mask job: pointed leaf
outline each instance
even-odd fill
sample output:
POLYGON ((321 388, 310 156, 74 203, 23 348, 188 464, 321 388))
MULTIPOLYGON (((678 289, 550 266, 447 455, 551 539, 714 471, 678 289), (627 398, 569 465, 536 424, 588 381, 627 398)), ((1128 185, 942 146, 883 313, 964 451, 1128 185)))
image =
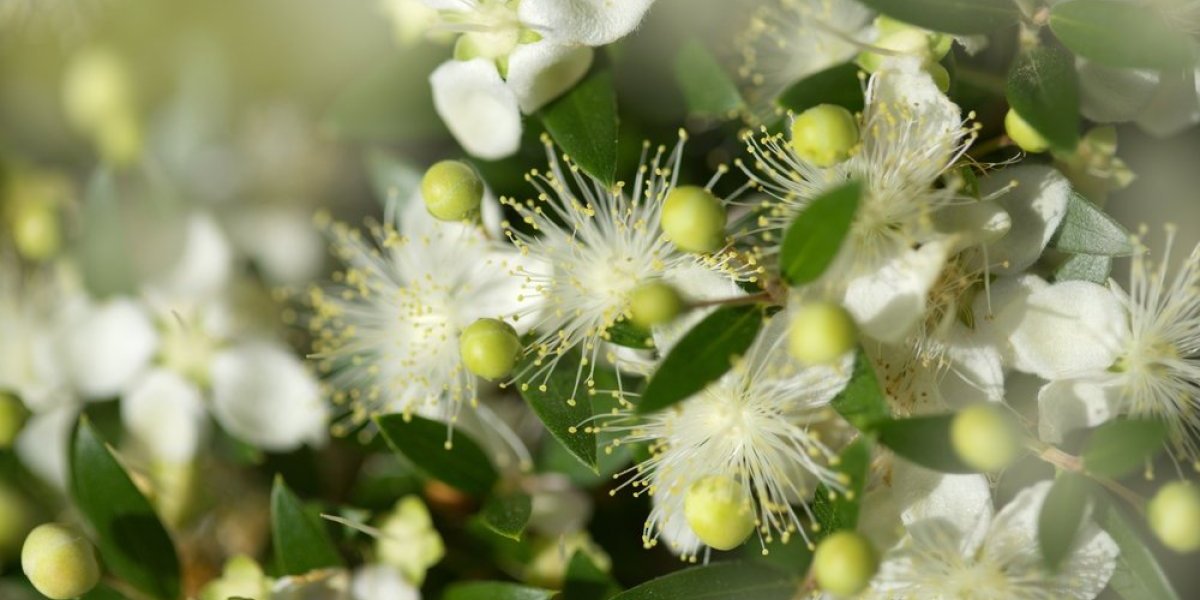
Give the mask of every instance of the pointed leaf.
POLYGON ((1048 568, 1055 570, 1071 551, 1085 515, 1088 502, 1089 485, 1087 479, 1078 473, 1063 472, 1054 482, 1046 497, 1038 517, 1038 543, 1044 560, 1048 568))
POLYGON ((1120 551, 1115 569, 1109 583, 1111 589, 1126 600, 1178 600, 1179 598, 1162 568, 1128 521, 1110 501, 1108 505, 1097 511, 1097 520, 1101 526, 1114 540, 1120 551))
POLYGON ((1133 254, 1134 248, 1129 233, 1115 220, 1090 201, 1076 193, 1072 193, 1068 202, 1067 211, 1059 228, 1051 242, 1051 246, 1061 251, 1076 254, 1087 254, 1107 256, 1127 256, 1133 254))
POLYGON ((878 421, 875 429, 878 441, 891 449, 897 454, 919 465, 944 473, 974 473, 978 471, 962 463, 952 445, 950 437, 950 427, 955 414, 924 416, 904 419, 878 421))
POLYGON ((520 540, 530 517, 532 505, 530 495, 519 492, 493 495, 485 504, 480 515, 483 523, 487 528, 499 535, 515 540, 520 540))
POLYGON ((1055 5, 1051 11, 1049 22, 1050 27, 1059 40, 1078 55, 1112 67, 1158 69, 1189 68, 1195 61, 1194 41, 1185 32, 1170 23, 1153 7, 1124 0, 1072 0, 1055 5))
POLYGON ((935 31, 966 35, 988 33, 1016 22, 1019 15, 1017 7, 1013 0, 860 0, 863 4, 875 9, 884 14, 905 22, 935 31))
POLYGON ((730 561, 690 568, 668 574, 618 594, 612 600, 664 600, 672 598, 685 598, 691 600, 738 600, 750 598, 757 600, 788 600, 797 596, 801 582, 798 576, 765 564, 754 562, 734 562, 730 561))
POLYGON ((838 413, 860 431, 870 432, 876 422, 890 418, 890 411, 869 358, 860 347, 856 354, 852 375, 845 388, 830 402, 838 413))
POLYGON ((274 482, 271 495, 271 508, 272 544, 274 548, 277 567, 286 575, 302 575, 315 570, 342 566, 342 561, 323 523, 316 514, 311 514, 288 487, 281 476, 277 476, 274 482))
POLYGON ((583 170, 609 185, 615 183, 618 140, 618 126, 617 107, 612 74, 606 70, 601 70, 587 77, 566 94, 542 109, 540 113, 543 125, 565 153, 583 170))
POLYGON ((425 474, 469 494, 480 496, 487 495, 499 477, 488 457, 476 442, 457 428, 453 428, 452 442, 449 441, 450 425, 416 416, 406 416, 398 413, 376 417, 375 421, 380 431, 393 450, 404 456, 425 474))
POLYGON ((708 49, 696 39, 689 39, 680 50, 675 60, 675 78, 683 94, 689 113, 709 117, 727 118, 734 115, 743 105, 743 101, 736 85, 721 65, 708 49))
POLYGON ((817 198, 798 215, 789 227, 782 244, 780 259, 781 274, 790 285, 797 286, 814 281, 822 275, 837 255, 854 219, 862 191, 861 182, 852 181, 826 192, 817 198))
POLYGON ((1095 430, 1088 439, 1082 455, 1084 467, 1089 473, 1116 478, 1123 476, 1143 465, 1162 449, 1167 439, 1168 431, 1164 424, 1155 420, 1122 419, 1106 423, 1095 430))
POLYGON ((844 478, 845 490, 835 494, 824 485, 819 485, 810 506, 821 528, 814 536, 814 542, 834 532, 841 530, 854 530, 857 524, 870 461, 870 443, 867 438, 861 437, 842 451, 836 469, 844 478))
POLYGON ((1074 152, 1079 142, 1079 85, 1073 57, 1066 51, 1056 46, 1043 45, 1031 49, 1019 56, 1008 77, 1006 89, 1006 96, 1012 108, 1056 149, 1066 152, 1074 152))
POLYGON ((1079 280, 1102 284, 1108 281, 1112 267, 1112 257, 1108 256, 1085 254, 1075 254, 1068 257, 1055 271, 1055 281, 1066 281, 1079 280))
MULTIPOLYGON (((520 393, 552 435, 561 442, 566 449, 593 472, 597 471, 597 439, 594 430, 584 423, 593 416, 591 397, 585 375, 580 375, 580 351, 574 350, 563 355, 553 371, 546 377, 519 385, 520 393)), ((594 389, 604 391, 616 390, 617 385, 615 372, 597 365, 592 371, 594 389)), ((517 372, 522 372, 538 358, 531 353, 523 361, 517 372)))
POLYGON ((864 104, 864 95, 859 75, 860 69, 855 63, 844 63, 813 74, 790 86, 776 99, 776 103, 783 108, 798 113, 821 104, 831 104, 844 107, 852 112, 862 111, 864 104))

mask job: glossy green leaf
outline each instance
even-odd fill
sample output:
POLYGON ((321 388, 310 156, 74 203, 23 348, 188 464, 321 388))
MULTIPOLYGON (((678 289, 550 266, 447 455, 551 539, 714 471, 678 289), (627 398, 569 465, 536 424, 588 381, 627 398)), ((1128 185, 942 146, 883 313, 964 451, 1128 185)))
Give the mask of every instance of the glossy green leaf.
POLYGON ((615 596, 613 600, 666 600, 670 599, 709 600, 739 600, 752 598, 756 600, 788 600, 796 596, 802 582, 799 576, 759 562, 736 562, 730 561, 685 569, 652 580, 615 596))
POLYGON ((782 244, 779 262, 782 276, 790 285, 797 286, 814 281, 822 275, 837 255, 854 219, 862 192, 861 182, 852 181, 824 193, 813 201, 797 216, 789 227, 782 244))
POLYGON ((530 517, 532 505, 530 495, 519 492, 513 492, 492 495, 484 505, 480 515, 483 524, 489 529, 499 535, 515 540, 520 540, 530 517))
POLYGON ((856 354, 852 375, 847 385, 830 403, 840 415, 859 430, 867 432, 872 430, 876 422, 890 418, 890 411, 870 360, 861 348, 856 354))
POLYGON ((752 344, 763 321, 762 309, 758 305, 724 306, 713 312, 683 336, 663 360, 647 385, 637 407, 638 412, 645 414, 663 409, 689 397, 720 377, 730 369, 736 357, 742 356, 752 344))
POLYGON ((1121 477, 1143 465, 1162 449, 1167 439, 1168 431, 1164 424, 1159 421, 1153 420, 1122 419, 1108 422, 1096 429, 1088 438, 1082 454, 1083 464, 1086 470, 1093 474, 1111 477, 1121 477))
POLYGON ((1057 477, 1048 493, 1038 516, 1038 544, 1047 567, 1054 571, 1071 550, 1085 515, 1088 502, 1089 485, 1087 479, 1078 473, 1064 472, 1057 477))
POLYGON ((675 78, 682 92, 689 114, 710 117, 732 117, 744 104, 737 86, 717 60, 705 46, 697 40, 689 39, 683 46, 676 57, 675 66, 675 78))
MULTIPOLYGON (((586 373, 590 372, 595 389, 601 392, 610 392, 617 389, 617 376, 611 369, 601 366, 586 366, 584 376, 579 376, 580 354, 577 349, 563 355, 553 371, 546 377, 539 376, 533 381, 522 383, 519 387, 522 396, 538 416, 547 429, 576 458, 594 472, 598 469, 597 454, 597 438, 594 431, 584 424, 593 414, 586 373)), ((517 372, 531 367, 536 356, 530 355, 524 359, 517 372)))
POLYGON ((651 333, 627 320, 621 319, 609 328, 606 333, 605 340, 609 342, 620 346, 637 349, 650 349, 654 347, 651 333))
POLYGON ((1178 596, 1165 573, 1151 552, 1142 541, 1125 516, 1111 502, 1097 511, 1097 520, 1100 525, 1114 540, 1120 551, 1115 569, 1109 583, 1110 588, 1126 600, 1179 600, 1178 596))
POLYGON ((272 540, 277 567, 286 575, 301 575, 315 570, 342 566, 342 561, 323 523, 318 516, 308 511, 303 504, 288 487, 281 476, 276 476, 271 494, 271 514, 272 540))
POLYGON ((1056 149, 1066 152, 1074 152, 1079 142, 1079 84, 1073 57, 1066 51, 1056 46, 1044 45, 1030 49, 1018 57, 1008 77, 1006 88, 1006 96, 1012 108, 1056 149))
POLYGON ((1000 28, 1016 23, 1019 16, 1018 8, 1013 0, 861 0, 862 3, 898 20, 935 31, 959 34, 976 34, 989 33, 1000 28))
POLYGON ((70 491, 76 505, 95 531, 95 540, 106 570, 135 588, 153 597, 173 599, 180 596, 181 580, 179 560, 170 536, 159 520, 152 506, 138 490, 115 457, 110 448, 98 435, 86 415, 79 420, 73 435, 70 450, 70 491))
POLYGON ((1142 4, 1120 0, 1073 0, 1053 6, 1048 24, 1056 36, 1076 54, 1108 66, 1123 68, 1169 69, 1190 67, 1196 61, 1194 43, 1188 34, 1166 20, 1160 12, 1142 4))
POLYGON ((563 597, 573 600, 607 600, 620 592, 621 588, 612 578, 609 574, 598 568, 584 551, 576 551, 568 564, 563 591, 563 597))
POLYGON ((854 530, 857 524, 870 462, 870 443, 867 438, 861 437, 843 450, 835 467, 837 472, 845 477, 845 490, 835 494, 825 485, 818 486, 811 505, 813 513, 821 527, 820 531, 816 532, 814 542, 831 533, 841 530, 854 530))
POLYGON ((457 583, 448 586, 442 596, 442 600, 548 600, 555 596, 556 592, 549 590, 505 582, 482 581, 478 582, 457 583))
POLYGON ((476 442, 456 427, 452 434, 452 444, 448 440, 449 428, 447 424, 415 416, 407 417, 401 414, 391 414, 375 418, 377 426, 390 446, 426 475, 472 495, 483 496, 490 492, 498 478, 498 474, 488 457, 476 442))
POLYGON ((955 415, 954 414, 914 417, 905 419, 885 420, 876 423, 875 430, 878 441, 891 449, 897 454, 919 465, 944 473, 973 473, 978 471, 962 463, 952 445, 950 437, 950 427, 955 415))
POLYGON ((861 111, 864 106, 864 97, 862 83, 859 77, 860 68, 855 63, 847 63, 831 67, 811 75, 791 85, 776 99, 776 103, 783 108, 798 113, 821 104, 831 104, 841 106, 853 112, 861 111))
POLYGON ((1067 211, 1059 228, 1051 242, 1051 246, 1061 251, 1074 254, 1086 254, 1106 256, 1129 256, 1135 251, 1129 234, 1117 221, 1105 213, 1097 206, 1079 194, 1073 193, 1068 202, 1067 211))
POLYGON ((1110 256, 1083 254, 1072 254, 1055 271, 1055 281, 1066 281, 1079 280, 1102 284, 1108 281, 1111 272, 1113 260, 1110 256))
POLYGON ((542 123, 559 146, 580 168, 607 184, 615 183, 618 141, 618 123, 616 99, 611 71, 603 70, 590 75, 562 97, 554 101, 540 111, 542 123))

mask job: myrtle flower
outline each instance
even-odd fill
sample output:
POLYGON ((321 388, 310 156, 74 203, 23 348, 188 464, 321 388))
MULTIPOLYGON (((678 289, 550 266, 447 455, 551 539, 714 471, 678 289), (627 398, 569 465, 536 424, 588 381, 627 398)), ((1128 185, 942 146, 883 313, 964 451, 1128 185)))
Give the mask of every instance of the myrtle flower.
POLYGON ((462 34, 455 46, 455 58, 441 65, 430 75, 435 108, 456 139, 470 153, 483 159, 497 159, 513 154, 519 146, 522 131, 521 114, 532 113, 574 85, 589 69, 593 55, 592 47, 610 43, 635 30, 654 0, 572 0, 421 0, 439 11, 440 24, 433 27, 434 31, 452 31, 462 34))
POLYGON ((327 383, 334 403, 350 407, 350 429, 385 411, 416 414, 449 422, 454 421, 463 403, 477 404, 477 379, 463 366, 458 348, 461 330, 480 318, 511 318, 533 309, 531 302, 520 298, 521 279, 512 274, 522 259, 512 248, 490 239, 482 229, 464 224, 437 222, 427 212, 420 197, 410 199, 398 215, 398 224, 370 225, 373 242, 365 239, 362 233, 339 223, 331 226, 333 252, 345 265, 345 270, 334 275, 335 287, 309 291, 314 310, 310 325, 314 335, 313 355, 321 371, 330 374, 327 383))
POLYGON ((887 63, 869 80, 860 129, 862 133, 861 145, 849 159, 825 169, 801 158, 782 135, 747 136, 754 169, 742 165, 747 174, 774 198, 760 220, 768 257, 777 254, 780 234, 809 203, 824 192, 852 179, 863 181, 864 193, 847 241, 829 271, 838 279, 825 284, 844 296, 844 304, 868 335, 883 342, 900 342, 911 332, 926 309, 926 297, 955 248, 956 239, 937 230, 933 217, 942 210, 963 201, 957 187, 934 185, 961 157, 977 134, 963 123, 958 107, 944 96, 916 59, 899 59, 887 63))
POLYGON ((778 537, 785 542, 798 532, 803 536, 801 517, 807 510, 806 502, 819 482, 837 491, 845 485, 831 465, 836 463, 836 452, 821 430, 834 414, 828 404, 849 379, 851 354, 835 367, 802 368, 785 353, 786 335, 789 319, 786 311, 771 318, 742 361, 720 379, 674 407, 643 417, 634 417, 631 406, 599 419, 597 427, 619 434, 619 445, 648 442, 653 456, 630 471, 623 485, 653 496, 654 505, 643 529, 643 540, 647 547, 657 544, 659 537, 666 539, 672 551, 692 561, 705 544, 689 528, 684 516, 684 498, 692 483, 713 475, 734 479, 751 500, 755 525, 765 542, 778 537))
MULTIPOLYGON (((697 266, 727 273, 730 278, 753 278, 754 269, 727 250, 701 255, 684 252, 666 238, 661 227, 662 205, 668 194, 676 187, 685 138, 681 131, 681 140, 669 154, 662 145, 649 157, 649 144, 645 145, 631 195, 622 181, 611 187, 588 174, 566 159, 565 165, 558 160, 548 139, 544 139, 549 163, 547 172, 532 171, 527 178, 538 191, 538 198, 522 202, 512 199, 501 200, 518 214, 528 232, 506 221, 504 230, 523 255, 531 257, 536 269, 522 268, 516 272, 523 277, 522 297, 537 299, 536 309, 521 313, 522 321, 540 334, 527 350, 538 356, 533 368, 518 374, 518 379, 536 386, 540 377, 547 377, 564 354, 576 348, 582 351, 581 375, 586 367, 588 387, 593 385, 590 366, 609 356, 603 353, 610 328, 629 316, 629 294, 642 283, 658 278, 671 279, 677 272, 697 266)), ((723 170, 708 183, 709 190, 717 182, 723 170)))

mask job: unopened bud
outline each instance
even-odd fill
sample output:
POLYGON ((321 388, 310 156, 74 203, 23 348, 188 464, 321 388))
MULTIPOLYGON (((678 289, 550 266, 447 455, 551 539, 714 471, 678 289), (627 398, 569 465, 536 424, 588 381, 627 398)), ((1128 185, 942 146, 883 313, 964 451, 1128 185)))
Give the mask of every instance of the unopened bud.
POLYGON ((714 475, 696 481, 688 488, 684 501, 684 515, 691 529, 706 545, 721 550, 730 550, 742 544, 755 529, 755 517, 748 493, 741 484, 728 476, 714 475))
POLYGON ((803 304, 794 310, 788 334, 788 350, 793 357, 805 365, 819 365, 832 363, 854 347, 857 340, 857 332, 853 319, 843 307, 833 302, 820 301, 803 304))
POLYGON ((991 472, 1003 469, 1012 463, 1019 451, 1019 438, 1013 420, 1000 408, 991 404, 978 403, 959 411, 952 421, 950 432, 952 445, 962 461, 969 466, 985 472, 991 472))
POLYGON ((522 348, 520 340, 514 328, 501 320, 485 318, 476 321, 464 329, 460 337, 460 352, 463 363, 470 372, 489 380, 500 379, 510 374, 518 361, 522 348))
POLYGON ((698 253, 712 252, 721 248, 725 242, 726 211, 721 202, 708 190, 694 186, 681 186, 671 190, 664 202, 661 219, 661 226, 668 239, 683 251, 698 253))
POLYGON ((65 600, 83 595, 92 589, 99 582, 100 572, 91 543, 74 527, 52 523, 38 526, 27 536, 21 554, 22 568, 30 583, 43 595, 54 600, 65 600))
POLYGON ((472 167, 460 161, 447 160, 435 164, 426 171, 421 183, 422 198, 430 214, 441 221, 461 221, 474 218, 479 213, 484 192, 483 183, 472 167))
POLYGON ((813 559, 813 575, 819 587, 823 590, 837 596, 851 596, 859 593, 867 588, 878 567, 878 557, 869 540, 860 534, 849 531, 839 531, 822 540, 817 547, 813 559))
POLYGON ((1175 481, 1163 486, 1147 505, 1147 518, 1151 529, 1164 545, 1177 552, 1184 553, 1194 552, 1200 549, 1200 489, 1194 484, 1183 481, 1175 481))

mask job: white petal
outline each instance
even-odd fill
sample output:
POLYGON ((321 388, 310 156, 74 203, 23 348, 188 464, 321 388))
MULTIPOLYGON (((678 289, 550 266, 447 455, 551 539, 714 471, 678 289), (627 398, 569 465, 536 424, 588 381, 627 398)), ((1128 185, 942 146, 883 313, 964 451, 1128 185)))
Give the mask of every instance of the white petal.
POLYGON ((132 379, 142 371, 157 350, 158 336, 150 317, 140 304, 125 298, 117 298, 83 310, 67 329, 63 343, 67 371, 75 387, 85 396, 92 398, 106 398, 119 394, 132 379))
POLYGON ((1039 258, 1064 217, 1071 191, 1070 182, 1054 168, 1038 165, 1023 165, 1002 170, 980 182, 981 194, 992 194, 1011 184, 1017 184, 1014 188, 998 197, 996 201, 1011 217, 1011 227, 1008 234, 988 246, 988 262, 992 265, 992 272, 1000 274, 1016 274, 1024 271, 1039 258))
POLYGON ((990 487, 984 475, 957 475, 941 474, 897 458, 893 463, 892 488, 902 519, 906 526, 930 519, 937 519, 952 526, 961 536, 964 551, 970 552, 982 538, 992 517, 993 510, 990 487))
POLYGON ((1151 103, 1137 120, 1138 125, 1147 132, 1158 137, 1165 137, 1174 135, 1200 122, 1200 87, 1193 72, 1162 74, 1162 81, 1151 103))
POLYGON ((191 462, 206 434, 208 423, 207 414, 199 389, 193 384, 174 372, 160 368, 148 372, 136 380, 120 402, 120 410, 123 425, 149 452, 158 461, 177 464, 191 462))
POLYGON ((65 490, 68 482, 68 463, 67 456, 69 439, 80 408, 74 405, 64 405, 45 413, 33 415, 24 426, 16 439, 14 449, 21 461, 32 473, 61 490, 65 490))
POLYGON ((1014 351, 1014 368, 1048 379, 1059 379, 1090 372, 1105 370, 1116 361, 1121 342, 1127 334, 1127 316, 1117 297, 1105 286, 1083 281, 1067 281, 1053 284, 1030 295, 1013 316, 1016 326, 1008 335, 1014 351))
POLYGON ((558 474, 538 475, 537 481, 539 489, 532 496, 532 511, 529 521, 530 527, 545 536, 552 537, 574 533, 585 528, 592 514, 592 502, 589 496, 573 486, 567 478, 558 474))
POLYGON ((954 252, 960 251, 970 247, 982 244, 990 244, 1004 237, 1012 227, 1012 220, 1008 213, 994 201, 982 200, 983 201, 952 205, 941 209, 932 215, 936 227, 938 231, 955 237, 954 252))
POLYGON ((527 114, 531 114, 569 89, 584 76, 592 63, 593 51, 590 47, 563 45, 547 40, 519 45, 509 56, 506 81, 517 97, 522 111, 527 114))
POLYGON ((1038 392, 1039 438, 1050 443, 1060 443, 1064 436, 1078 429, 1095 427, 1118 415, 1122 388, 1115 377, 1093 379, 1069 379, 1050 382, 1038 392))
POLYGON ((492 160, 510 156, 519 148, 522 129, 521 116, 517 98, 513 91, 501 78, 494 64, 486 59, 476 59, 469 61, 446 61, 429 76, 436 110, 456 139, 467 152, 480 158, 492 160))
POLYGON ((981 336, 975 336, 967 327, 956 321, 947 335, 946 350, 950 362, 949 371, 945 376, 940 386, 941 397, 952 406, 963 406, 969 403, 981 401, 999 402, 1004 399, 1004 372, 1000 349, 981 336))
POLYGON ((473 5, 472 0, 419 0, 419 2, 435 10, 446 10, 460 12, 470 11, 473 5))
POLYGON ((1142 113, 1151 101, 1160 81, 1159 75, 1156 71, 1113 68, 1079 58, 1076 65, 1079 74, 1081 97, 1081 112, 1087 119, 1101 123, 1123 122, 1132 120, 1142 113))
POLYGON ((933 182, 949 165, 964 134, 960 108, 941 92, 930 75, 916 58, 887 59, 884 67, 873 76, 868 87, 868 96, 864 119, 871 124, 864 141, 864 156, 876 158, 872 167, 880 172, 877 176, 881 181, 933 182))
POLYGON ((847 286, 844 303, 864 333, 877 340, 887 343, 898 343, 911 333, 918 321, 924 317, 927 295, 945 264, 950 247, 950 241, 940 240, 923 245, 918 250, 900 250, 875 271, 852 279, 847 286))
POLYGON ((218 294, 227 286, 233 267, 233 251, 227 238, 218 222, 209 214, 197 213, 189 216, 183 249, 179 259, 160 281, 150 286, 155 292, 186 299, 207 298, 218 294))
POLYGON ((355 571, 351 585, 351 589, 353 600, 421 600, 420 591, 411 585, 398 570, 391 566, 377 563, 366 565, 355 571))
POLYGON ((1029 295, 1050 285, 1035 275, 1024 275, 1019 277, 1010 277, 1000 278, 991 283, 987 293, 978 294, 972 307, 974 318, 974 337, 998 350, 1002 361, 1006 367, 1015 364, 1015 354, 1008 336, 1017 327, 1029 295))
POLYGON ((231 232, 241 250, 252 259, 268 281, 274 284, 302 284, 311 281, 319 272, 325 257, 325 243, 319 232, 315 228, 306 209, 298 207, 261 206, 248 208, 240 212, 233 222, 231 232))
POLYGON ((212 398, 214 415, 223 427, 236 437, 261 448, 273 451, 290 451, 305 443, 319 444, 325 440, 328 410, 321 397, 316 379, 290 351, 274 343, 255 341, 220 352, 214 359, 212 370, 212 398))
POLYGON ((613 42, 633 31, 639 24, 655 0, 522 0, 518 9, 519 19, 527 26, 536 30, 547 38, 564 43, 578 43, 590 46, 599 46, 613 42))

